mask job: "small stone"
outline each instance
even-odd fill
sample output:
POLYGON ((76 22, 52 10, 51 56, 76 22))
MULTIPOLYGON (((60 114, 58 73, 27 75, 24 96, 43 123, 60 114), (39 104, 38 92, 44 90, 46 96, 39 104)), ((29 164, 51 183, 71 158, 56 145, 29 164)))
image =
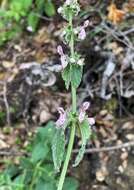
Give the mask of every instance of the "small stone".
POLYGON ((127 159, 128 155, 128 153, 127 152, 123 152, 120 157, 120 159, 124 161, 125 160, 127 159))
POLYGON ((126 137, 128 140, 134 140, 134 134, 127 134, 126 137))
POLYGON ((118 168, 119 172, 122 173, 124 172, 124 169, 122 165, 121 164, 118 168))
POLYGON ((122 164, 123 168, 126 169, 128 164, 128 161, 126 160, 124 160, 122 164))
POLYGON ((100 113, 101 116, 103 117, 107 115, 108 113, 108 111, 106 110, 101 110, 100 113))

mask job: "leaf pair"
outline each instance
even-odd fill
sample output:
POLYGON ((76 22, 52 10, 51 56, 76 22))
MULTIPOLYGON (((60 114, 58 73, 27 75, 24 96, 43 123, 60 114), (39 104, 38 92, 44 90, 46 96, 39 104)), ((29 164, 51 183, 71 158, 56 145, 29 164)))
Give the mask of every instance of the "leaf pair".
POLYGON ((82 77, 82 73, 83 69, 82 66, 77 65, 75 64, 71 64, 73 65, 68 65, 62 73, 62 77, 65 82, 65 85, 67 89, 69 88, 70 84, 71 83, 74 88, 78 88, 78 87, 80 84, 82 77))

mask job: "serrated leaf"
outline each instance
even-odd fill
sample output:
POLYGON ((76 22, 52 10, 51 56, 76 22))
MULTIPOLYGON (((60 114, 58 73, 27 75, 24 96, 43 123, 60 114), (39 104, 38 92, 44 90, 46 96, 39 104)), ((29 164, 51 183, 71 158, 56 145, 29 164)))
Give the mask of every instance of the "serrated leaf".
POLYGON ((73 167, 75 167, 80 163, 83 158, 85 151, 85 149, 87 142, 90 138, 91 134, 91 130, 89 124, 89 123, 86 119, 84 122, 83 120, 83 124, 82 122, 79 127, 80 129, 81 136, 82 142, 81 148, 80 148, 74 164, 73 163, 73 167))
POLYGON ((62 77, 65 82, 66 89, 68 89, 71 81, 71 70, 69 64, 64 70, 62 73, 62 77))
POLYGON ((83 69, 82 66, 76 65, 77 64, 73 65, 72 64, 71 71, 71 82, 73 86, 73 87, 78 88, 79 84, 80 85, 82 77, 82 73, 83 69))
POLYGON ((62 163, 65 150, 65 138, 64 131, 61 129, 57 129, 57 130, 54 136, 52 143, 52 153, 54 165, 56 171, 58 172, 61 166, 61 162, 62 163))

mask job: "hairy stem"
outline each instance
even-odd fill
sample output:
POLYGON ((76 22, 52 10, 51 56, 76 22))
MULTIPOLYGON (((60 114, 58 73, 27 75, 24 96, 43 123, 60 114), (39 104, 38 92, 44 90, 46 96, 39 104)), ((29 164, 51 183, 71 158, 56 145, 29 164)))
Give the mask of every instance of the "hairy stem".
MULTIPOLYGON (((67 171, 68 166, 71 155, 72 150, 74 142, 75 134, 75 128, 76 130, 75 122, 72 124, 70 137, 69 142, 69 144, 67 150, 67 152, 63 167, 60 177, 60 178, 57 190, 62 190, 65 178, 67 171)), ((70 25, 71 30, 71 34, 70 45, 69 43, 70 49, 71 57, 74 57, 74 37, 73 28, 73 24, 72 20, 73 22, 72 14, 70 13, 69 25, 70 25)), ((76 112, 76 87, 75 89, 71 83, 72 99, 72 110, 75 115, 76 112)))
POLYGON ((66 157, 63 168, 61 174, 57 190, 62 190, 66 174, 70 158, 73 146, 75 134, 75 125, 73 125, 71 129, 71 133, 68 146, 67 151, 66 157))

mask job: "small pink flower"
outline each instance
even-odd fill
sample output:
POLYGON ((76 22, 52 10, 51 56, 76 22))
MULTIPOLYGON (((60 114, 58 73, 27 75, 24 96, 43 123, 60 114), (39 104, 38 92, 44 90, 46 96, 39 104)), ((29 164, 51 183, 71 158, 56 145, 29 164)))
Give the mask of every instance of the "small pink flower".
POLYGON ((68 63, 67 56, 66 55, 62 55, 60 59, 61 61, 62 67, 63 69, 67 67, 68 63))
POLYGON ((82 123, 84 121, 86 113, 86 110, 89 108, 90 104, 89 102, 84 102, 81 107, 80 110, 80 112, 78 118, 79 122, 82 123))
POLYGON ((82 109, 85 111, 90 107, 90 103, 88 102, 84 102, 82 105, 82 109))
POLYGON ((59 45, 57 48, 57 50, 58 54, 62 57, 60 58, 63 69, 67 67, 68 63, 68 59, 66 55, 64 54, 62 46, 59 45))
POLYGON ((59 45, 57 48, 57 51, 60 56, 63 56, 64 55, 62 46, 59 45))
POLYGON ((91 126, 95 124, 95 119, 93 117, 89 117, 88 120, 90 126, 91 124, 91 126))
POLYGON ((58 127, 62 127, 64 124, 66 120, 66 113, 62 107, 60 107, 59 106, 58 111, 60 115, 57 121, 56 122, 56 126, 58 127))
POLYGON ((78 37, 80 40, 84 40, 86 38, 86 34, 85 27, 86 29, 89 25, 89 21, 87 20, 86 20, 83 25, 83 26, 80 27, 80 31, 79 32, 78 37))
POLYGON ((78 39, 83 40, 86 38, 86 32, 84 28, 85 27, 80 27, 80 31, 78 35, 78 39))

